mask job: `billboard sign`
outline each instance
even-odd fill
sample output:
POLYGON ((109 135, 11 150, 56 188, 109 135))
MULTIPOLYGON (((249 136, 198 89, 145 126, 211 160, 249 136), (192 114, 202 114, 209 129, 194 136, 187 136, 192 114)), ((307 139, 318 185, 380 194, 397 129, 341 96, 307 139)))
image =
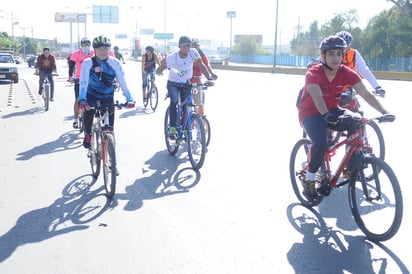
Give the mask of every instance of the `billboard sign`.
POLYGON ((55 22, 67 22, 84 23, 86 22, 87 14, 83 13, 72 13, 56 12, 55 15, 55 22))

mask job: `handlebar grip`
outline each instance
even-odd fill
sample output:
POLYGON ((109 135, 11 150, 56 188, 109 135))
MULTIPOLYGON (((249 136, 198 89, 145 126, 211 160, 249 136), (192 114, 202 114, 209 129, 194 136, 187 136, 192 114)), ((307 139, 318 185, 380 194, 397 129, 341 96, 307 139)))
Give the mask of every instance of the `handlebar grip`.
POLYGON ((396 118, 395 115, 391 114, 384 114, 384 115, 378 118, 378 120, 380 123, 385 122, 393 122, 395 119, 396 118))

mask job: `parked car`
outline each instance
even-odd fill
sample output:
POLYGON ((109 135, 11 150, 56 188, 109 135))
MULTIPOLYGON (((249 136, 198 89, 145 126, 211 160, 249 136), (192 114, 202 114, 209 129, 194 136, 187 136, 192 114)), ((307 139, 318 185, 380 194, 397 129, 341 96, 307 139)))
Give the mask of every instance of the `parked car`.
POLYGON ((27 60, 27 61, 29 68, 34 67, 36 67, 37 63, 37 56, 30 56, 27 60))
POLYGON ((212 64, 222 64, 224 60, 221 56, 217 55, 212 55, 208 56, 209 63, 212 64))
POLYGON ((16 64, 20 64, 24 61, 23 60, 20 56, 14 56, 14 61, 15 59, 16 64))
POLYGON ((14 59, 12 54, 6 53, 0 53, 0 80, 9 80, 15 83, 18 83, 19 79, 19 77, 17 65, 14 59))

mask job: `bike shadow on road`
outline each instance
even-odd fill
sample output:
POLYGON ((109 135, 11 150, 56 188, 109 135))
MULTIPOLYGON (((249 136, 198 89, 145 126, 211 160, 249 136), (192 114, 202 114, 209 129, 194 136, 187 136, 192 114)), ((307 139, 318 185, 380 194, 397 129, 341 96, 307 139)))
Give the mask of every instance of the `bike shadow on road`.
POLYGON ((132 116, 136 116, 152 114, 156 112, 154 110, 153 112, 150 108, 146 108, 143 106, 137 106, 133 109, 128 111, 122 111, 120 115, 119 114, 119 118, 127 118, 132 116))
POLYGON ((1 116, 2 119, 6 119, 16 117, 24 116, 29 115, 33 115, 42 113, 46 112, 44 108, 45 107, 34 107, 29 109, 15 112, 10 112, 12 113, 6 114, 1 116))
POLYGON ((188 162, 188 159, 179 157, 179 155, 171 156, 167 150, 156 152, 144 165, 146 166, 142 170, 142 177, 135 180, 133 184, 126 187, 126 193, 122 194, 123 193, 116 194, 114 198, 118 201, 123 200, 127 202, 123 209, 129 211, 137 210, 142 207, 145 200, 151 200, 171 195, 186 193, 200 182, 201 175, 198 170, 193 170, 188 162))
POLYGON ((79 130, 71 130, 59 136, 57 139, 43 144, 32 148, 32 149, 22 152, 18 153, 16 160, 24 161, 29 160, 34 157, 39 155, 43 155, 53 153, 61 152, 73 149, 77 149, 78 147, 82 146, 82 141, 79 137, 79 130))
POLYGON ((82 175, 69 182, 62 191, 62 196, 58 198, 49 206, 33 210, 20 216, 13 227, 3 235, 0 235, 0 262, 7 260, 18 247, 31 243, 38 243, 51 238, 64 234, 87 229, 90 227, 86 223, 93 221, 103 214, 110 206, 110 201, 104 194, 100 194, 104 187, 93 188, 96 181, 91 175, 82 175))
POLYGON ((296 273, 387 273, 388 264, 395 264, 400 271, 399 273, 410 273, 403 262, 392 252, 380 243, 377 244, 369 241, 365 236, 355 236, 346 234, 342 231, 338 230, 327 224, 324 218, 313 208, 307 208, 300 204, 296 203, 288 206, 287 211, 287 216, 292 226, 303 235, 302 242, 293 244, 287 255, 288 260, 296 273), (376 250, 376 247, 381 247, 381 250, 376 250))

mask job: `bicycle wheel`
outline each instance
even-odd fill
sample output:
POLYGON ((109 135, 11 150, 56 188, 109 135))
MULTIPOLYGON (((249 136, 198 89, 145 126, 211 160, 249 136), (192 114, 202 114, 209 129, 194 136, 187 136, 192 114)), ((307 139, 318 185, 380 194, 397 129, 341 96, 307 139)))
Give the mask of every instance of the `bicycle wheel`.
POLYGON ((383 134, 379 126, 373 120, 369 120, 365 127, 366 144, 372 147, 374 152, 375 156, 383 160, 385 159, 385 143, 384 139, 383 134))
POLYGON ((150 93, 150 97, 147 99, 150 100, 150 105, 152 110, 155 111, 158 105, 158 90, 156 86, 152 85, 150 93))
POLYGON ((193 169, 197 170, 202 167, 205 159, 206 151, 206 144, 204 126, 202 119, 197 113, 192 113, 191 118, 191 123, 189 131, 186 137, 186 142, 187 140, 189 158, 193 169))
POLYGON ((102 152, 103 168, 104 181, 106 192, 106 196, 109 198, 113 197, 115 193, 116 185, 117 172, 116 163, 115 146, 114 137, 112 133, 104 133, 104 148, 102 152))
POLYGON ((78 123, 79 133, 82 133, 84 130, 83 116, 81 113, 78 117, 78 123))
POLYGON ((209 145, 211 136, 211 130, 209 121, 206 117, 204 114, 202 117, 201 115, 204 126, 206 147, 209 145))
POLYGON ((166 145, 168 150, 170 154, 175 155, 178 150, 180 143, 180 142, 179 138, 178 138, 174 140, 170 138, 169 137, 169 132, 170 116, 169 112, 170 106, 169 106, 166 111, 165 113, 164 128, 164 132, 166 145))
POLYGON ((48 111, 49 107, 50 90, 50 85, 48 84, 46 84, 44 85, 43 96, 45 107, 45 111, 48 111))
POLYGON ((401 224, 403 213, 403 200, 400 186, 395 174, 389 165, 382 160, 374 156, 370 156, 363 159, 361 164, 356 167, 354 174, 351 174, 349 188, 349 202, 354 219, 363 233, 372 241, 384 241, 393 237, 397 232, 401 224), (370 166, 374 171, 373 180, 369 182, 365 181, 363 169, 366 166, 370 166))
POLYGON ((88 155, 90 159, 90 163, 93 177, 96 178, 99 176, 101 167, 101 147, 100 134, 97 130, 93 130, 92 134, 91 147, 89 150, 88 155))
POLYGON ((143 95, 143 103, 145 108, 147 107, 149 99, 150 93, 150 91, 148 87, 146 89, 146 95, 143 95))
POLYGON ((308 154, 311 144, 310 140, 306 139, 300 139, 294 146, 291 153, 289 166, 290 170, 290 176, 293 189, 295 194, 298 199, 304 206, 311 207, 318 205, 322 200, 324 196, 318 196, 315 198, 308 197, 304 194, 302 182, 305 175, 308 162, 308 154))

